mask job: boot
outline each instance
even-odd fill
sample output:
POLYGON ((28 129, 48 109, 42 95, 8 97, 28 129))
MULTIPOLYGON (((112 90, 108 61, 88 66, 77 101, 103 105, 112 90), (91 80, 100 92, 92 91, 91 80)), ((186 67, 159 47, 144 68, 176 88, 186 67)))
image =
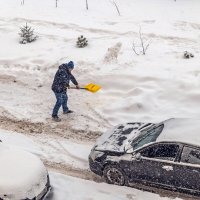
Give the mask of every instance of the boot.
POLYGON ((68 111, 63 112, 63 114, 69 114, 74 112, 72 110, 68 110, 68 111))
POLYGON ((56 122, 60 122, 61 120, 58 116, 54 116, 53 115, 52 120, 56 122))

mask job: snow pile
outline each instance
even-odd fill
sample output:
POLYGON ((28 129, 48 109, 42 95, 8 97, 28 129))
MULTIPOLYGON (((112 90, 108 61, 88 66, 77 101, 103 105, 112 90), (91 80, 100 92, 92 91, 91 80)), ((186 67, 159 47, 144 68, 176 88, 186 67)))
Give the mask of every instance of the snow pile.
MULTIPOLYGON (((52 199, 53 200, 64 200, 68 199, 79 200, 89 200, 87 199, 94 200, 100 199, 103 200, 139 200, 160 200, 160 199, 164 200, 168 200, 171 198, 164 197, 160 197, 159 195, 147 192, 145 192, 131 188, 110 185, 103 183, 93 183, 90 181, 81 180, 79 179, 70 177, 55 173, 50 173, 51 179, 51 181, 54 187, 54 193, 52 199)), ((175 200, 180 200, 180 198, 172 198, 175 200)))

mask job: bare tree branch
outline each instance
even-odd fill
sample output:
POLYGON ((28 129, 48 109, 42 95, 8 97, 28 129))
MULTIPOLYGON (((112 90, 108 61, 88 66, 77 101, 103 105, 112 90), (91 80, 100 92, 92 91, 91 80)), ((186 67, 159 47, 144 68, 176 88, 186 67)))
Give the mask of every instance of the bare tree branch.
POLYGON ((136 51, 136 47, 134 41, 132 47, 132 48, 135 54, 138 55, 140 54, 136 51))
POLYGON ((115 1, 116 0, 113 0, 112 3, 115 7, 117 11, 119 16, 121 16, 118 5, 117 4, 115 1))
POLYGON ((151 41, 151 39, 147 45, 146 45, 144 53, 145 51, 145 54, 150 45, 151 41))
POLYGON ((86 0, 86 9, 88 10, 89 9, 88 4, 88 0, 86 0))
POLYGON ((58 0, 56 0, 56 9, 58 6, 58 0))

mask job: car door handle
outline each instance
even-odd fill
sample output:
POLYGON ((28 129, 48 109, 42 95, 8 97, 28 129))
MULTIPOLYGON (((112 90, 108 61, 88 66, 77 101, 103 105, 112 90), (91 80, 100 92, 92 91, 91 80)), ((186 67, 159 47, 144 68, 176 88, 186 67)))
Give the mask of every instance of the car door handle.
POLYGON ((161 167, 167 171, 173 171, 173 167, 171 166, 163 166, 161 167))

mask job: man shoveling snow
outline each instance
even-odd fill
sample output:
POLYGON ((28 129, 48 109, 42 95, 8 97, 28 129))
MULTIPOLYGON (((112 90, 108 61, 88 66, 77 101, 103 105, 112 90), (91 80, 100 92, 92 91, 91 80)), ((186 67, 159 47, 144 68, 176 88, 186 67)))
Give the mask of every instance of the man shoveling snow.
POLYGON ((69 83, 71 80, 78 90, 80 88, 75 78, 71 73, 74 68, 74 64, 73 61, 68 62, 70 63, 63 64, 59 66, 59 68, 56 73, 54 79, 52 86, 52 89, 55 95, 57 100, 55 105, 53 109, 52 118, 53 120, 57 122, 61 121, 61 120, 58 116, 58 112, 61 106, 62 106, 63 110, 63 114, 68 114, 74 112, 70 110, 69 111, 67 104, 68 99, 67 92, 67 88, 70 88, 69 83))

